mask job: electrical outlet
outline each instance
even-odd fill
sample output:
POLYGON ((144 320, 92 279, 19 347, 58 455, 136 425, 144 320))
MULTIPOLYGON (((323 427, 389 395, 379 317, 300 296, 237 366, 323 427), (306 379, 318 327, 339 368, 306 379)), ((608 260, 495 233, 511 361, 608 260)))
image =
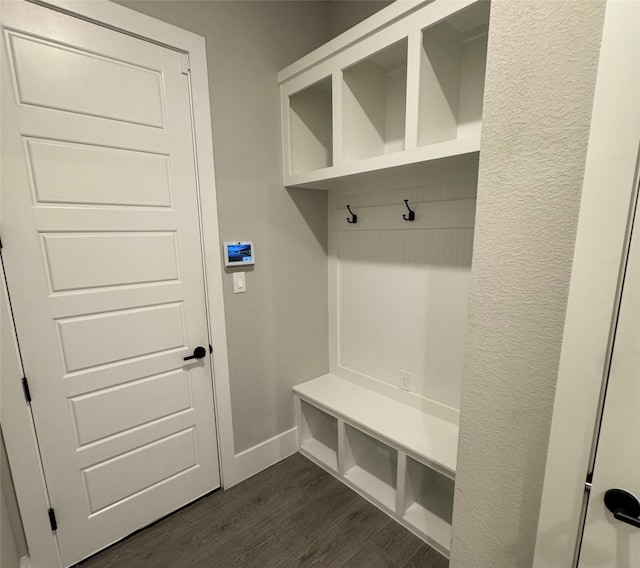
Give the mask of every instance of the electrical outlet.
POLYGON ((411 372, 401 370, 399 374, 399 388, 406 391, 411 391, 411 372))

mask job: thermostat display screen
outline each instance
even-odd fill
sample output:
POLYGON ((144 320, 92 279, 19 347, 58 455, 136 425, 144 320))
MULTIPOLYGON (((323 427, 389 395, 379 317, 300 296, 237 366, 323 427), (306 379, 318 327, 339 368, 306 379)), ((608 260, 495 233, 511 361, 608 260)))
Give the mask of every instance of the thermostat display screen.
POLYGON ((236 241, 232 242, 225 242, 224 244, 225 266, 228 267, 250 265, 254 265, 254 250, 253 243, 249 241, 236 241))

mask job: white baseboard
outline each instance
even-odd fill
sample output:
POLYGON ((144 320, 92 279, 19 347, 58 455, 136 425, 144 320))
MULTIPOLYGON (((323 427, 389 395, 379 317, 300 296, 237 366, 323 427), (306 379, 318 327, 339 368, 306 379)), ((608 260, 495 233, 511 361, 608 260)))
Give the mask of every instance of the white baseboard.
POLYGON ((297 426, 240 453, 235 455, 233 467, 233 474, 226 479, 225 490, 260 472, 297 452, 298 441, 297 440, 297 426))
POLYGON ((29 556, 23 556, 20 560, 20 568, 30 568, 31 566, 30 560, 29 556))

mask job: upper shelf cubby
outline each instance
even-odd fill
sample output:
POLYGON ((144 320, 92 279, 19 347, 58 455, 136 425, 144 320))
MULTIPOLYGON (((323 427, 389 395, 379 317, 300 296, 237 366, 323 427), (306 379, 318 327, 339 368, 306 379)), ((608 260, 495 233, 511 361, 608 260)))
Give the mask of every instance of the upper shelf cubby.
POLYGON ((331 166, 333 162, 332 121, 332 85, 331 76, 292 95, 289 100, 289 117, 291 145, 290 143, 291 171, 295 173, 314 170, 331 166))
POLYGON ((420 83, 418 129, 418 144, 422 146, 459 138, 480 137, 485 76, 489 6, 487 2, 478 2, 442 21, 422 30, 422 49, 420 59, 420 83))
POLYGON ((343 138, 343 160, 349 162, 404 150, 405 143, 406 95, 407 69, 407 43, 406 39, 388 47, 343 71, 343 104, 342 108, 343 138))
POLYGON ((364 180, 368 184, 384 179, 387 187, 389 179, 406 187, 410 180, 423 179, 434 167, 476 167, 479 154, 490 3, 486 0, 420 0, 415 2, 395 2, 280 72, 279 77, 282 105, 284 184, 289 187, 329 189, 364 180))

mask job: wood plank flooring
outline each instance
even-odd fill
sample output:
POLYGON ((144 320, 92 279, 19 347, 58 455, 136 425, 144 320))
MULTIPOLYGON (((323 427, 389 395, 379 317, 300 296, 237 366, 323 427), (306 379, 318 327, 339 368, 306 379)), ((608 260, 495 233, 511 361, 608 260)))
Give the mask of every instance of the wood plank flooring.
POLYGON ((296 454, 227 491, 214 493, 81 563, 82 568, 363 568, 448 568, 448 561, 382 512, 301 455, 296 454))

